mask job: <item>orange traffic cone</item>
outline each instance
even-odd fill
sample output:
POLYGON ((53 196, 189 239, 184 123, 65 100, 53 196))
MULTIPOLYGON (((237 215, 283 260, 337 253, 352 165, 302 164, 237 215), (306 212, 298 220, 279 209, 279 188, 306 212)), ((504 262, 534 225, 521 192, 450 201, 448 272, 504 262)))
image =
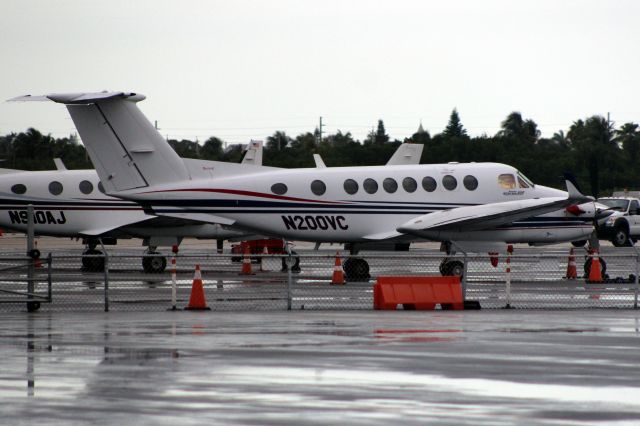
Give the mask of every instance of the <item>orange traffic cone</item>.
POLYGON ((206 303, 202 279, 201 276, 200 266, 196 264, 196 267, 188 306, 183 309, 188 310, 210 310, 206 303))
POLYGON ((339 251, 336 254, 334 270, 333 272, 331 284, 334 285, 343 285, 345 284, 344 273, 339 255, 339 251))
POLYGON ((574 249, 570 247, 570 251, 568 259, 567 269, 565 278, 568 279, 576 279, 577 277, 577 271, 574 253, 574 249))
POLYGON ((253 275, 252 271, 249 246, 250 245, 246 244, 244 250, 244 255, 243 259, 242 268, 240 275, 253 275))
POLYGON ((603 280, 601 269, 601 266, 597 250, 594 250, 593 253, 590 270, 589 271, 588 282, 602 282, 603 280))
MULTIPOLYGON (((34 266, 37 268, 41 268, 42 266, 42 262, 40 258, 41 257, 38 257, 34 259, 34 266)), ((38 240, 34 241, 34 249, 37 250, 37 241, 38 240)))

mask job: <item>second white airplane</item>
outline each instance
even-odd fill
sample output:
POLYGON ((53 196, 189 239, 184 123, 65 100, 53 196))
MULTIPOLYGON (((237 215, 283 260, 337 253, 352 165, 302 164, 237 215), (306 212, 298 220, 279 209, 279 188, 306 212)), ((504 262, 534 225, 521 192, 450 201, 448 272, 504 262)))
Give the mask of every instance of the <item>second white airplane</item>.
MULTIPOLYGON (((356 252, 359 244, 378 242, 438 241, 465 251, 494 251, 508 243, 547 244, 566 241, 586 240, 593 231, 593 219, 597 212, 592 199, 581 194, 570 180, 566 181, 567 191, 536 185, 513 167, 497 163, 464 163, 297 169, 280 169, 258 168, 252 172, 236 164, 213 162, 205 168, 195 160, 185 161, 176 154, 135 104, 144 99, 144 95, 122 92, 54 94, 41 97, 24 96, 13 100, 48 100, 65 104, 86 147, 107 194, 139 203, 155 215, 228 225, 264 234, 295 240, 349 243, 356 252)), ((441 267, 442 274, 460 274, 462 266, 458 261, 445 259, 441 267)), ((345 264, 346 274, 369 270, 363 259, 353 259, 350 265, 345 264)))

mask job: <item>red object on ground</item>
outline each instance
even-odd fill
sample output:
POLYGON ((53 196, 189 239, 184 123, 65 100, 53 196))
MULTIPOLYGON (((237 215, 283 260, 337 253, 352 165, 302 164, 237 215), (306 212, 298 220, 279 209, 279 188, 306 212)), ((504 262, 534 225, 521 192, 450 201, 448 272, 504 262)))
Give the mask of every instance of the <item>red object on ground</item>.
POLYGON ((588 280, 590 282, 602 282, 603 280, 600 261, 598 251, 594 249, 588 280))
POLYGON ((189 302, 189 303, 185 310, 211 310, 207 306, 204 291, 203 284, 201 276, 200 266, 196 265, 195 270, 189 302))
POLYGON ((269 254, 284 254, 285 250, 283 240, 279 239, 258 239, 260 240, 243 241, 239 244, 233 245, 231 250, 232 254, 240 255, 245 253, 246 248, 248 248, 250 254, 262 254, 266 247, 269 254))
POLYGON ((402 304, 404 309, 427 310, 433 310, 439 303, 442 309, 464 310, 464 305, 460 277, 456 276, 379 276, 374 287, 374 310, 396 310, 398 304, 402 304))
POLYGON ((249 249, 249 246, 245 246, 244 251, 244 253, 242 265, 242 269, 240 275, 253 275, 252 269, 251 266, 251 261, 249 249))
POLYGON ((577 279, 577 271, 574 253, 574 249, 570 247, 570 251, 568 259, 567 270, 565 278, 568 279, 577 279))
POLYGON ((331 284, 334 285, 343 285, 345 284, 344 273, 339 254, 337 251, 336 255, 333 274, 331 284))

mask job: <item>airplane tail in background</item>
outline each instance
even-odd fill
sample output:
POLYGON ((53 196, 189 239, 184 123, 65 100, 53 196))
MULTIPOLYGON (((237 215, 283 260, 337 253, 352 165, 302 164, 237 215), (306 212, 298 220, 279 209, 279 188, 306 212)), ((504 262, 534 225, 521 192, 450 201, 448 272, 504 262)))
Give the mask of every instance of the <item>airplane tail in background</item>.
POLYGON ((121 92, 102 92, 95 93, 55 94, 38 97, 25 96, 12 99, 12 101, 49 100, 66 105, 83 142, 88 151, 104 187, 107 193, 128 190, 189 179, 190 177, 183 161, 159 133, 135 104, 145 99, 144 95, 121 92))

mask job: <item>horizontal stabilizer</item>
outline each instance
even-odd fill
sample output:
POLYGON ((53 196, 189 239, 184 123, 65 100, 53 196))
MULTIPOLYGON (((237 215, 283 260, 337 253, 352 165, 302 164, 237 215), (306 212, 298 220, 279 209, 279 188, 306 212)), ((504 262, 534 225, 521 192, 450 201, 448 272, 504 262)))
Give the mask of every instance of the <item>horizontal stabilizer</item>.
POLYGON ((104 92, 82 93, 64 93, 44 95, 39 96, 27 95, 17 97, 7 100, 10 102, 47 101, 51 101, 64 104, 87 104, 94 103, 111 99, 127 99, 131 101, 137 102, 145 99, 145 95, 128 92, 112 92, 102 91, 104 92))

